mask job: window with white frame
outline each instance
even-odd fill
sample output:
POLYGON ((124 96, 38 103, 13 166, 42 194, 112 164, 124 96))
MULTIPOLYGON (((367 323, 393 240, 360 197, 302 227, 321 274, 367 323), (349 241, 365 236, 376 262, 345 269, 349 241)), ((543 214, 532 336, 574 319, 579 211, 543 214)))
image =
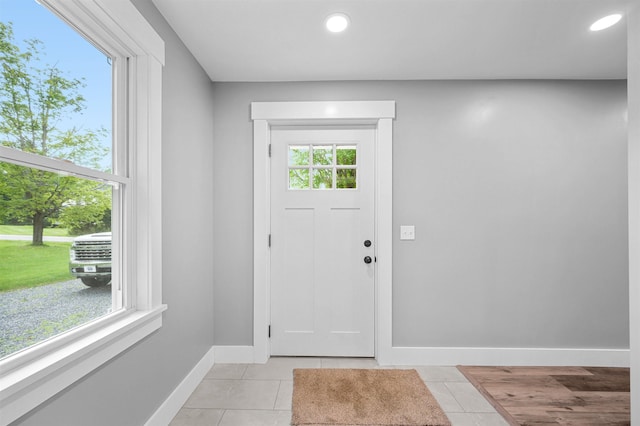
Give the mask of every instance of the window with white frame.
POLYGON ((331 144, 309 145, 294 144, 288 146, 288 162, 289 190, 325 189, 357 189, 357 145, 351 144, 331 144))
MULTIPOLYGON (((95 244, 88 236, 70 251, 71 269, 76 275, 85 273, 87 289, 103 286, 109 288, 109 304, 103 311, 66 328, 53 330, 51 335, 11 352, 0 360, 0 407, 3 423, 13 421, 161 326, 163 309, 161 291, 161 95, 164 46, 160 38, 131 3, 103 0, 39 0, 103 54, 110 76, 113 124, 102 133, 109 133, 108 156, 88 155, 82 144, 82 136, 95 143, 99 135, 78 132, 78 127, 61 125, 66 114, 59 115, 57 123, 43 123, 47 116, 41 112, 34 114, 19 106, 16 110, 31 119, 31 125, 1 122, 3 137, 0 146, 0 191, 5 202, 11 197, 18 199, 16 188, 21 185, 23 201, 32 201, 40 185, 50 185, 49 199, 58 196, 55 220, 63 209, 69 215, 91 216, 89 210, 97 210, 97 203, 108 207, 109 217, 97 214, 109 229, 94 229, 110 232, 110 254, 104 239, 95 244), (19 132, 33 132, 34 128, 47 129, 58 129, 51 142, 41 137, 36 145, 19 132), (96 248, 93 255, 103 258, 110 256, 109 271, 105 262, 72 263, 91 247, 96 248), (13 133, 6 134, 10 124, 14 124, 13 133)), ((58 89, 42 93, 42 105, 64 102, 73 105, 73 91, 63 92, 70 84, 68 78, 52 73, 40 76, 44 89, 58 83, 58 89)), ((19 67, 4 79, 25 77, 19 67)), ((43 195, 41 204, 48 200, 43 195)))
POLYGON ((120 206, 127 206, 123 196, 129 183, 128 174, 113 158, 113 152, 126 152, 126 139, 112 137, 113 95, 112 87, 114 58, 92 44, 47 9, 35 1, 4 1, 0 27, 0 145, 9 148, 0 159, 0 317, 4 323, 0 335, 0 360, 123 307, 119 259, 111 254, 122 252, 122 220, 120 206), (73 164, 83 169, 72 169, 73 164))

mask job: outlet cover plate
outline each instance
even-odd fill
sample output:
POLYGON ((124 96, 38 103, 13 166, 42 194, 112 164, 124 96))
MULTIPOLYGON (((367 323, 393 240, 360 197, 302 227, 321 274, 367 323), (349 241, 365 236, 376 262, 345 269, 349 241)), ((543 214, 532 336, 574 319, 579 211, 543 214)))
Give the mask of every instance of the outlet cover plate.
POLYGON ((404 225, 400 226, 400 240, 415 240, 415 226, 411 226, 404 225))

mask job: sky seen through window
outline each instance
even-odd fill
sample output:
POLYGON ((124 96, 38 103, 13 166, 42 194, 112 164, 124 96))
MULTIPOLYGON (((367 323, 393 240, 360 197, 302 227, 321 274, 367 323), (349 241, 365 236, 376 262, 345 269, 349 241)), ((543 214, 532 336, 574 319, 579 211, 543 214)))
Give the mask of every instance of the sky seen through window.
MULTIPOLYGON (((0 21, 13 23, 14 42, 22 51, 26 51, 26 40, 36 39, 42 41, 40 62, 44 65, 51 65, 61 70, 65 77, 82 79, 86 86, 79 90, 85 99, 85 108, 80 114, 74 114, 65 122, 59 122, 58 127, 63 130, 74 127, 87 130, 106 128, 108 133, 100 143, 105 147, 111 148, 112 87, 103 83, 111 80, 111 65, 108 57, 89 42, 78 36, 77 32, 45 7, 34 0, 0 0, 0 21)), ((101 165, 105 168, 111 168, 110 158, 101 165)))

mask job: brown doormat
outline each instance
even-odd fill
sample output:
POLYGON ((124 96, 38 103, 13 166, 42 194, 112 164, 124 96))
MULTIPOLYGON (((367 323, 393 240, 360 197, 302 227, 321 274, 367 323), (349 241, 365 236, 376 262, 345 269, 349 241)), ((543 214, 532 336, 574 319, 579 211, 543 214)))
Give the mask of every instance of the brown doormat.
POLYGON ((415 370, 355 369, 294 369, 293 390, 292 425, 335 425, 404 426, 449 426, 450 422, 415 370))
POLYGON ((504 367, 458 366, 458 368, 480 392, 512 426, 554 424, 572 425, 625 426, 630 425, 630 370, 626 368, 584 367, 504 367))

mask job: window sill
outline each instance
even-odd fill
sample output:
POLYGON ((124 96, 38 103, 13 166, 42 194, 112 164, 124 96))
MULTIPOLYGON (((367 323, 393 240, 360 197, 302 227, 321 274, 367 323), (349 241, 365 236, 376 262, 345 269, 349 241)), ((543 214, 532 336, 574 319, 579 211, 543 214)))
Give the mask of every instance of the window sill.
MULTIPOLYGON (((162 313, 168 308, 165 304, 151 310, 143 311, 126 311, 104 319, 96 324, 88 324, 88 328, 99 327, 94 331, 85 334, 82 327, 72 334, 79 337, 67 343, 37 354, 21 353, 0 362, 0 424, 5 425, 17 419, 131 346, 161 327, 162 323, 162 313), (24 355, 31 359, 14 368, 11 366, 24 355)), ((52 346, 57 342, 51 341, 52 346)))

